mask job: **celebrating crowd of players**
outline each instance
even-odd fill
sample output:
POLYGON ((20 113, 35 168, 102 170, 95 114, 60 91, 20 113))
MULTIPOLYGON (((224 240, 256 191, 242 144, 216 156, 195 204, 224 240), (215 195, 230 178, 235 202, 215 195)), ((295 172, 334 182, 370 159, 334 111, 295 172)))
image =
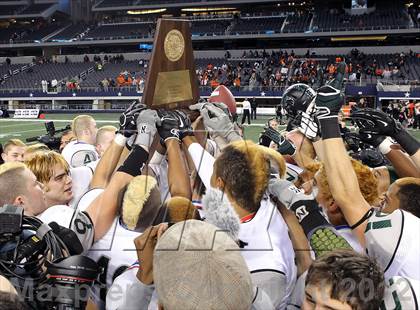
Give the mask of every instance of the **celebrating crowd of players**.
MULTIPOLYGON (((384 112, 371 109, 354 109, 351 116, 357 132, 347 130, 338 118, 343 101, 341 93, 345 64, 340 63, 334 80, 316 91, 302 84, 291 86, 284 94, 282 103, 289 115, 288 131, 280 134, 273 119, 257 144, 245 139, 232 117, 232 102, 216 103, 201 101, 189 108, 200 115, 192 122, 185 111, 152 110, 140 104, 133 104, 120 117, 119 129, 110 126, 97 129, 93 117, 79 116, 73 120, 71 133, 63 137, 61 154, 40 145, 26 147, 14 139, 5 145, 0 173, 0 205, 9 204, 23 207, 25 215, 38 217, 45 223, 55 222, 74 231, 80 242, 81 252, 95 260, 103 270, 90 295, 90 306, 102 309, 219 309, 418 309, 420 300, 420 143, 384 112)), ((4 305, 20 301, 2 294, 0 300, 4 305)))

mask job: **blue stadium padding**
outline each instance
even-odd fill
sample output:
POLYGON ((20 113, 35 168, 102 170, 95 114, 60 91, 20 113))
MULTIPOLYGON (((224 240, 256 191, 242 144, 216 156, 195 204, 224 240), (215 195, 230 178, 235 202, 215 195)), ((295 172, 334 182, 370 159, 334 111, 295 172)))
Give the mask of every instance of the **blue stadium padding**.
MULTIPOLYGON (((76 92, 63 92, 55 94, 49 94, 38 91, 16 91, 8 93, 6 92, 0 92, 0 98, 19 98, 30 97, 34 98, 47 97, 51 98, 68 97, 85 98, 115 97, 115 99, 127 97, 139 97, 143 94, 133 90, 108 91, 108 92, 97 90, 99 91, 85 91, 81 90, 76 92)), ((345 94, 349 96, 356 96, 360 95, 367 96, 374 96, 379 99, 384 97, 389 98, 420 98, 420 89, 417 89, 410 92, 386 92, 382 91, 378 92, 375 85, 362 86, 346 85, 345 94)), ((238 91, 231 89, 232 93, 234 97, 281 97, 284 91, 262 91, 258 90, 252 91, 238 91)), ((201 97, 207 97, 211 95, 211 90, 203 90, 199 92, 201 97)))

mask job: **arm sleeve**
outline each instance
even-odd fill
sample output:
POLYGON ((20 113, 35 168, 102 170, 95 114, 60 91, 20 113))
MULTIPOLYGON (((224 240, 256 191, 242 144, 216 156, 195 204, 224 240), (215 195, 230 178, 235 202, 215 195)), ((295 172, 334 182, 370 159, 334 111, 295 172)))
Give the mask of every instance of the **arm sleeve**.
POLYGON ((82 245, 85 252, 89 250, 93 244, 94 238, 94 226, 92 221, 87 213, 83 212, 77 211, 74 215, 73 219, 70 224, 69 229, 75 232, 78 238, 82 245))
POLYGON ((153 294, 154 289, 154 285, 146 285, 139 281, 136 276, 136 270, 128 270, 115 279, 106 296, 106 310, 147 310, 153 294))
POLYGON ((211 177, 213 173, 213 166, 215 161, 214 157, 209 154, 199 143, 193 143, 188 147, 188 151, 194 163, 196 169, 203 183, 207 189, 211 187, 210 182, 211 177))

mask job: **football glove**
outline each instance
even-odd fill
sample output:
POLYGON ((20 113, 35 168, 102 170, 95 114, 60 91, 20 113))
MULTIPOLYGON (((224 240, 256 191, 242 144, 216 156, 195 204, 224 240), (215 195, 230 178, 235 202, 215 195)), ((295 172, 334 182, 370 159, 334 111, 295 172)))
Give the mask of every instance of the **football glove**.
POLYGON ((401 124, 395 120, 384 112, 374 109, 367 108, 363 109, 358 109, 351 112, 351 118, 356 124, 359 128, 360 131, 366 134, 375 135, 390 136, 392 137, 402 130, 401 124))
POLYGON ((287 139, 274 129, 268 126, 262 134, 262 136, 265 136, 277 144, 278 147, 277 150, 280 154, 285 155, 291 155, 291 156, 295 155, 296 151, 296 146, 291 141, 287 139))
POLYGON ((134 102, 120 115, 119 122, 119 129, 117 132, 123 135, 127 138, 131 137, 133 134, 137 133, 137 120, 139 113, 147 108, 146 105, 137 103, 138 102, 134 102))
POLYGON ((180 132, 179 128, 180 128, 179 118, 178 114, 174 111, 159 110, 158 112, 160 119, 161 123, 158 127, 158 132, 160 136, 163 140, 165 142, 169 139, 175 139, 179 141, 180 141, 180 132))
POLYGON ((305 112, 302 112, 301 117, 300 123, 298 129, 301 133, 305 135, 308 139, 313 140, 315 140, 319 135, 320 137, 320 130, 315 115, 311 116, 311 115, 305 112))
POLYGON ((136 139, 134 143, 137 145, 141 145, 146 146, 150 148, 157 130, 156 125, 160 125, 160 119, 156 111, 148 109, 145 109, 140 112, 137 118, 136 125, 137 123, 137 135, 136 139))
POLYGON ((175 110, 177 111, 174 111, 175 115, 178 117, 179 129, 180 138, 181 140, 186 136, 192 136, 194 135, 193 130, 191 125, 191 121, 189 117, 185 112, 179 110, 175 110))
POLYGON ((337 73, 334 79, 318 89, 317 91, 317 95, 315 99, 315 111, 318 119, 322 119, 326 118, 337 117, 342 105, 344 101, 344 98, 341 93, 341 89, 343 85, 346 63, 341 61, 337 68, 337 73))

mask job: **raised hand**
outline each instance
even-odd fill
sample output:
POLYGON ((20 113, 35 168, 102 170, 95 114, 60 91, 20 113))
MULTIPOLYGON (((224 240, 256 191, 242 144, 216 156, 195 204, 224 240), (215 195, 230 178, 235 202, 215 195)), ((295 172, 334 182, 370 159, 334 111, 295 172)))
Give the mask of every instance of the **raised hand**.
POLYGON ((317 95, 315 99, 315 111, 318 119, 337 117, 340 110, 344 101, 341 92, 343 85, 346 63, 341 61, 337 68, 337 72, 335 78, 317 90, 317 95))
POLYGON ((160 119, 156 111, 147 109, 141 111, 137 118, 137 132, 138 130, 137 136, 135 142, 136 145, 141 145, 150 148, 157 130, 157 125, 160 125, 160 119))
POLYGON ((158 112, 160 119, 161 123, 158 127, 158 131, 160 136, 165 143, 168 139, 175 139, 179 141, 180 141, 180 124, 179 115, 174 111, 159 110, 158 112))
POLYGON ((351 112, 351 117, 359 128, 359 130, 365 134, 368 134, 372 136, 380 135, 381 136, 390 136, 392 137, 400 131, 402 130, 401 125, 395 120, 385 113, 379 110, 367 108, 363 109, 358 109, 351 112))
POLYGON ((148 108, 147 107, 146 105, 135 102, 129 106, 120 116, 119 121, 119 128, 118 133, 122 134, 123 135, 127 138, 131 137, 133 134, 137 133, 137 119, 140 112, 148 108))
POLYGON ((296 152, 296 146, 291 141, 287 139, 274 129, 270 127, 268 127, 262 134, 262 136, 265 136, 272 140, 272 141, 278 145, 277 150, 280 154, 285 155, 291 155, 293 156, 296 152))
POLYGON ((176 116, 178 117, 179 129, 180 138, 181 140, 186 136, 190 136, 194 135, 193 129, 191 123, 191 121, 189 117, 185 112, 179 110, 175 110, 177 111, 174 111, 176 116))
POLYGON ((228 115, 221 109, 213 105, 209 104, 202 109, 200 113, 203 118, 203 122, 207 130, 209 130, 213 135, 221 137, 225 139, 229 142, 240 139, 242 138, 239 135, 235 130, 234 125, 228 115))

